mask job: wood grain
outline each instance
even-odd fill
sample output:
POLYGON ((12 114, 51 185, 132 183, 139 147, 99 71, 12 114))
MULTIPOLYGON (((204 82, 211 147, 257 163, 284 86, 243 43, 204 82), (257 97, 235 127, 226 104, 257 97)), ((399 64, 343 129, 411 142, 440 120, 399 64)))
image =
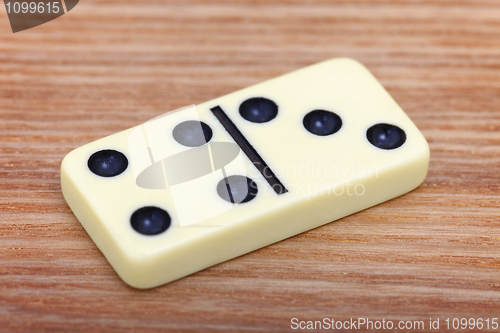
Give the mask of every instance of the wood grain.
POLYGON ((308 320, 366 318, 373 320, 424 320, 427 332, 429 318, 439 319, 443 331, 445 318, 500 318, 500 2, 491 0, 367 1, 230 0, 126 1, 83 0, 71 12, 45 25, 12 35, 5 12, 0 9, 0 332, 144 332, 167 331, 192 332, 291 332, 291 319, 308 320), (428 178, 417 191, 150 291, 139 291, 128 287, 120 280, 73 215, 60 193, 59 164, 67 152, 91 141, 138 124, 167 111, 190 104, 196 104, 322 60, 342 56, 353 57, 367 65, 427 137, 432 152, 428 178))

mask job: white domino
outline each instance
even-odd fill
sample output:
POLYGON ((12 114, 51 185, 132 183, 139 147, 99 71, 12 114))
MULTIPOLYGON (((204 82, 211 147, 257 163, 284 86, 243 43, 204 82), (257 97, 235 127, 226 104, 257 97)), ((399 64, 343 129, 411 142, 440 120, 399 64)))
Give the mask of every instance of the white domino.
POLYGON ((66 200, 78 219, 121 278, 135 288, 151 288, 174 280, 409 192, 421 184, 426 177, 429 160, 429 150, 426 140, 403 111, 364 66, 353 60, 341 58, 323 62, 201 104, 170 112, 138 126, 96 141, 74 150, 65 157, 61 169, 62 190, 66 200))

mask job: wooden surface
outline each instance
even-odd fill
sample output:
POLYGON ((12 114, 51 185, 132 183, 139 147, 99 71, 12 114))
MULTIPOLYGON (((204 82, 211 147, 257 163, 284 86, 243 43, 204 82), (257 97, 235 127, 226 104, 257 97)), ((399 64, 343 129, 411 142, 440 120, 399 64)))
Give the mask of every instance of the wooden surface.
POLYGON ((74 10, 51 23, 12 35, 4 9, 0 11, 0 332, 224 331, 291 332, 291 319, 308 320, 366 318, 373 320, 426 320, 440 318, 443 331, 445 318, 500 318, 500 2, 491 0, 366 1, 230 0, 126 1, 82 0, 74 10), (391 201, 150 291, 133 290, 120 280, 73 215, 62 197, 59 176, 60 161, 69 151, 94 140, 141 123, 160 114, 186 105, 196 104, 322 60, 342 56, 353 57, 366 64, 426 136, 432 150, 428 179, 417 190, 391 201))

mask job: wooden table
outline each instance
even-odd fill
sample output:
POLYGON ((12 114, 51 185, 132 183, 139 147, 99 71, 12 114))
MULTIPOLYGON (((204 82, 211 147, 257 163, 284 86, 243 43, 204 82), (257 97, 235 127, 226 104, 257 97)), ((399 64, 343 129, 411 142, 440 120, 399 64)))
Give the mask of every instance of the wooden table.
POLYGON ((500 2, 492 0, 372 1, 227 0, 127 1, 83 0, 71 12, 47 24, 12 35, 4 9, 0 13, 0 332, 224 331, 291 332, 292 318, 303 320, 366 318, 372 320, 423 321, 428 331, 430 317, 446 329, 446 318, 484 318, 500 318, 500 2), (145 291, 133 290, 120 280, 69 209, 61 194, 59 169, 62 158, 72 149, 182 106, 199 103, 325 59, 342 56, 353 57, 366 64, 426 136, 432 152, 428 178, 418 189, 401 197, 158 288, 145 291))

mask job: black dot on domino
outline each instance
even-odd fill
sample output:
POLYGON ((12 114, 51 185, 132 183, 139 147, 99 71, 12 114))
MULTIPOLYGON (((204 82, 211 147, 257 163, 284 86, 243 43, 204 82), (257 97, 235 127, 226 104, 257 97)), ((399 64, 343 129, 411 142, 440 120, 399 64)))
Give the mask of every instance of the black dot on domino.
POLYGON ((211 140, 213 133, 210 127, 206 123, 198 121, 186 121, 177 125, 173 130, 173 136, 176 141, 181 144, 188 147, 198 147, 203 145, 211 140))
POLYGON ((139 233, 145 235, 156 235, 162 233, 168 229, 171 224, 171 219, 169 214, 164 210, 160 208, 152 206, 147 206, 149 207, 144 207, 137 210, 133 213, 130 220, 133 229, 139 233))
POLYGON ((269 122, 277 116, 278 111, 278 107, 276 103, 272 100, 261 97, 257 97, 255 98, 251 98, 245 101, 240 105, 239 110, 240 115, 245 119, 251 122, 258 123, 262 123, 269 122))
POLYGON ((217 192, 220 197, 225 200, 229 202, 236 203, 243 203, 248 202, 254 199, 257 194, 258 190, 257 185, 253 180, 247 177, 238 175, 234 175, 223 179, 218 183, 217 188, 217 192))
POLYGON ((396 126, 388 124, 383 123, 379 123, 369 128, 366 135, 369 142, 376 147, 382 149, 389 150, 398 148, 404 144, 406 140, 406 135, 404 131, 400 128, 396 126))
POLYGON ((315 110, 310 112, 304 117, 303 122, 304 127, 311 133, 315 135, 322 136, 326 136, 331 135, 337 132, 342 126, 342 121, 340 117, 336 114, 330 111, 322 110, 315 110))
POLYGON ((126 156, 122 153, 115 150, 108 149, 96 152, 89 157, 88 164, 88 168, 95 174, 102 177, 113 177, 118 175, 122 173, 127 169, 128 165, 128 160, 126 156))

